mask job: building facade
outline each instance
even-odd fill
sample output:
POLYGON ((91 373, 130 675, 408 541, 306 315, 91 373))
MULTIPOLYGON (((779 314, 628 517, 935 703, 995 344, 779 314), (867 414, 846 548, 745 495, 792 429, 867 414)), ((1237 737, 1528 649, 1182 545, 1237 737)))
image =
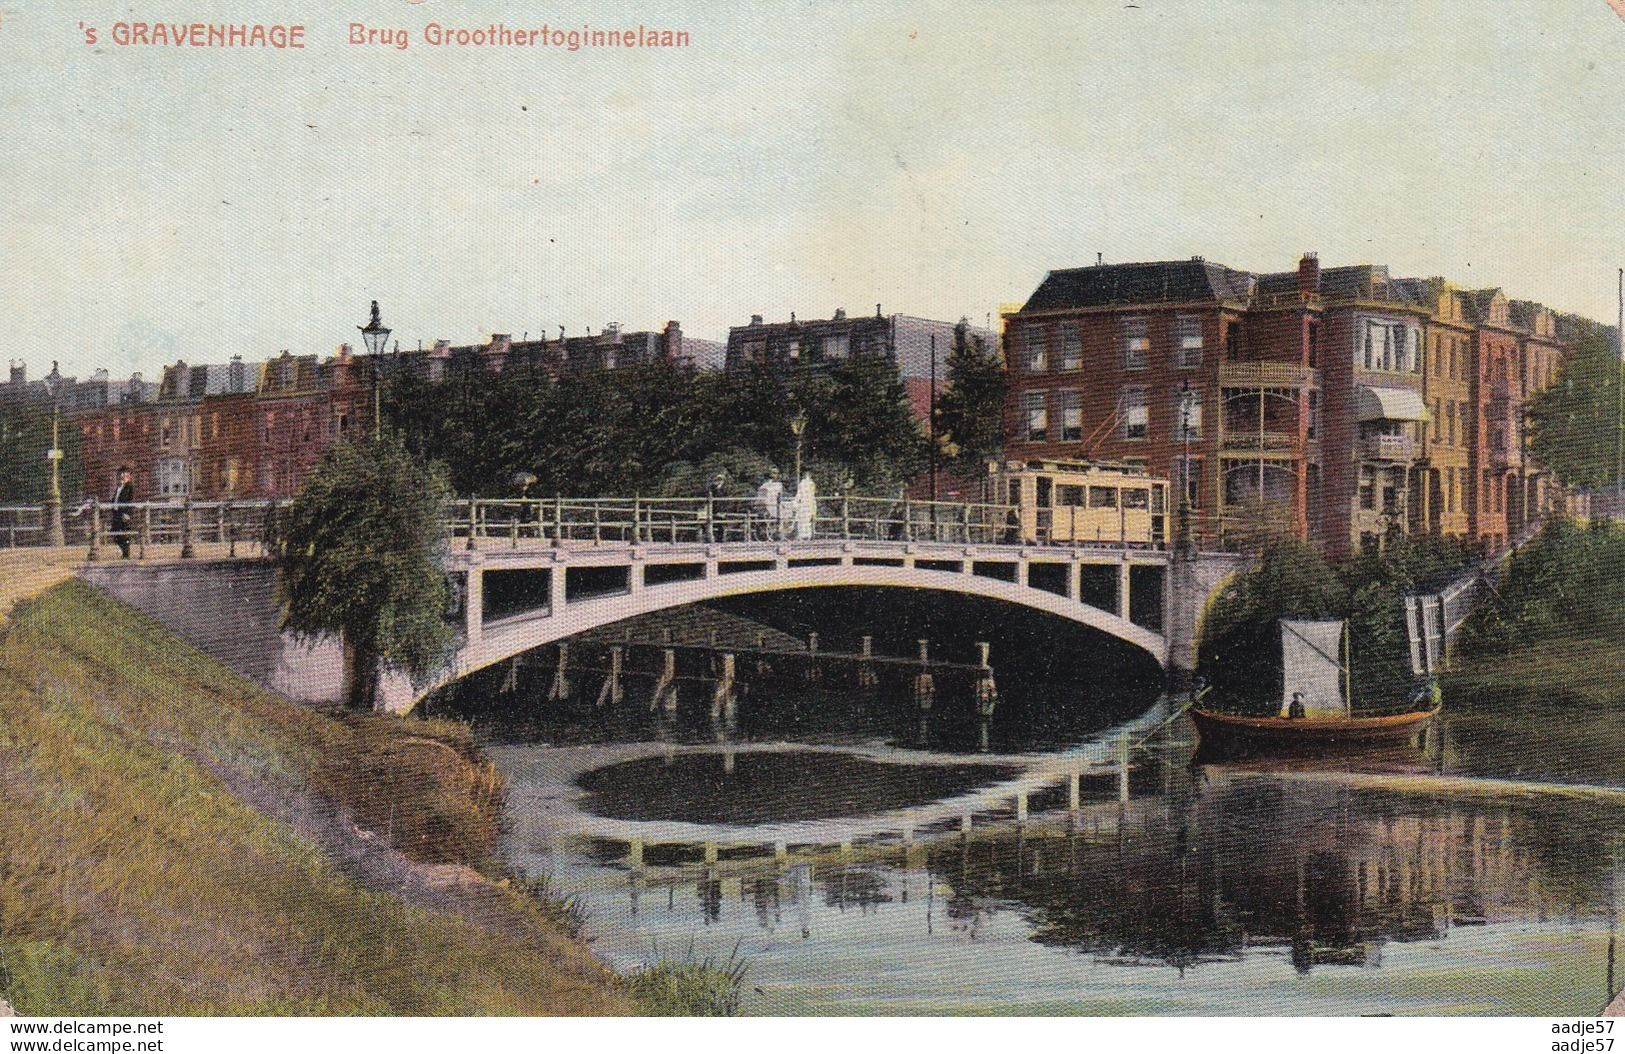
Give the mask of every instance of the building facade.
POLYGON ((16 466, 0 457, 0 500, 26 502, 43 500, 45 451, 52 407, 59 413, 70 461, 63 466, 64 498, 110 497, 119 466, 128 466, 140 501, 282 499, 295 495, 321 457, 339 438, 372 430, 376 390, 397 372, 412 372, 436 382, 453 370, 497 372, 522 361, 559 373, 668 361, 690 368, 721 368, 724 344, 686 336, 676 320, 656 330, 628 332, 613 323, 597 333, 530 340, 495 333, 485 343, 455 346, 442 340, 427 348, 369 357, 341 344, 332 356, 280 354, 261 363, 245 363, 239 355, 222 364, 166 366, 158 382, 144 382, 138 372, 127 381, 111 381, 104 370, 85 381, 61 376, 56 368, 43 380, 29 381, 24 363, 12 362, 8 381, 0 385, 0 436, 14 440, 16 466))
MULTIPOLYGON (((938 393, 946 383, 946 363, 956 338, 956 328, 966 324, 927 319, 903 314, 884 315, 878 303, 874 315, 849 316, 844 309, 837 309, 829 319, 799 320, 793 315, 787 322, 764 322, 762 315, 753 315, 749 324, 730 328, 725 355, 725 369, 742 369, 758 363, 782 366, 821 364, 863 355, 883 355, 897 365, 912 411, 922 420, 929 419, 933 377, 938 393)), ((993 333, 985 328, 966 326, 969 338, 983 340, 988 347, 997 346, 993 333)))
POLYGON ((1546 470, 1527 455, 1523 425, 1526 400, 1555 381, 1564 359, 1563 317, 1531 301, 1510 301, 1500 290, 1464 290, 1441 278, 1394 279, 1379 265, 1324 268, 1308 253, 1293 271, 1253 274, 1202 260, 1104 265, 1051 272, 1022 308, 1004 315, 1010 391, 1006 407, 1007 456, 1014 459, 1073 458, 1124 461, 1172 479, 1176 496, 1188 501, 1193 535, 1204 545, 1246 544, 1264 533, 1282 531, 1313 540, 1331 556, 1378 548, 1395 533, 1460 537, 1497 549, 1562 497, 1546 470))

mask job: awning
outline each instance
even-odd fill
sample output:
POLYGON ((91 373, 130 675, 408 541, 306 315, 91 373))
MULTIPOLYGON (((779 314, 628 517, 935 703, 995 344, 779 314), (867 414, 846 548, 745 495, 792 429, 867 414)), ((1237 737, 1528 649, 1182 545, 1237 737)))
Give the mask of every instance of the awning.
POLYGON ((1358 420, 1365 421, 1381 419, 1407 421, 1427 421, 1428 415, 1419 392, 1408 388, 1371 387, 1361 385, 1358 391, 1358 420))

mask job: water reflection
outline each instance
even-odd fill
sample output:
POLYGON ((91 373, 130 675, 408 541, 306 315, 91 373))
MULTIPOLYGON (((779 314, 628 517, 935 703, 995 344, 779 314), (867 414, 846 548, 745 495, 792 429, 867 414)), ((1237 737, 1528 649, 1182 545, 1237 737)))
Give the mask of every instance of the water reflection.
POLYGON ((1617 728, 1601 713, 1534 735, 1548 720, 1536 701, 1456 710, 1411 749, 1296 766, 1193 762, 1188 729, 1177 723, 1136 759, 1125 803, 1110 769, 1059 777, 1057 745, 1071 749, 1145 708, 1149 699, 1105 696, 1097 708, 1038 698, 1001 705, 989 738, 1022 751, 980 757, 973 709, 938 706, 918 741, 919 712, 905 696, 828 691, 754 695, 720 723, 689 701, 673 716, 560 705, 522 729, 502 728, 492 753, 511 778, 509 856, 520 869, 551 873, 586 906, 596 950, 618 967, 639 965, 658 947, 726 958, 737 945, 752 965, 747 1010, 768 1013, 1012 1012, 1253 1014, 1458 1013, 1595 1014, 1615 988, 1614 935, 1621 908, 1621 820, 1625 818, 1617 728), (975 798, 1039 772, 1041 786, 912 828, 878 826, 844 838, 837 820, 975 798), (644 844, 610 834, 584 839, 572 816, 652 830, 669 821, 703 833, 644 844), (1587 785, 1520 794, 1479 777, 1587 785), (818 834, 799 841, 781 830, 799 823, 818 834), (781 832, 751 839, 757 823, 781 832))

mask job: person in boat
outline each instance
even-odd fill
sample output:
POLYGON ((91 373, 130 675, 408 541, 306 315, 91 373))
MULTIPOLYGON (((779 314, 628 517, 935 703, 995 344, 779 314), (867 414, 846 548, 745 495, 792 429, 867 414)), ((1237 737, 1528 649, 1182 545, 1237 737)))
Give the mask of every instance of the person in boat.
POLYGON ((1288 719, 1305 719, 1306 713, 1302 693, 1294 691, 1288 709, 1288 719))

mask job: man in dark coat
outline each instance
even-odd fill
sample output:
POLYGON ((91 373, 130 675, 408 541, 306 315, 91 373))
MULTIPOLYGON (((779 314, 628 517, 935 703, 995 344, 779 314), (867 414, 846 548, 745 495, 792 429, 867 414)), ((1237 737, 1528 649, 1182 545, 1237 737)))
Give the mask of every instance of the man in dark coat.
POLYGON ((131 512, 129 506, 134 500, 132 475, 127 466, 120 466, 118 473, 118 484, 111 500, 111 516, 110 520, 111 534, 124 559, 129 559, 131 546, 131 512))

